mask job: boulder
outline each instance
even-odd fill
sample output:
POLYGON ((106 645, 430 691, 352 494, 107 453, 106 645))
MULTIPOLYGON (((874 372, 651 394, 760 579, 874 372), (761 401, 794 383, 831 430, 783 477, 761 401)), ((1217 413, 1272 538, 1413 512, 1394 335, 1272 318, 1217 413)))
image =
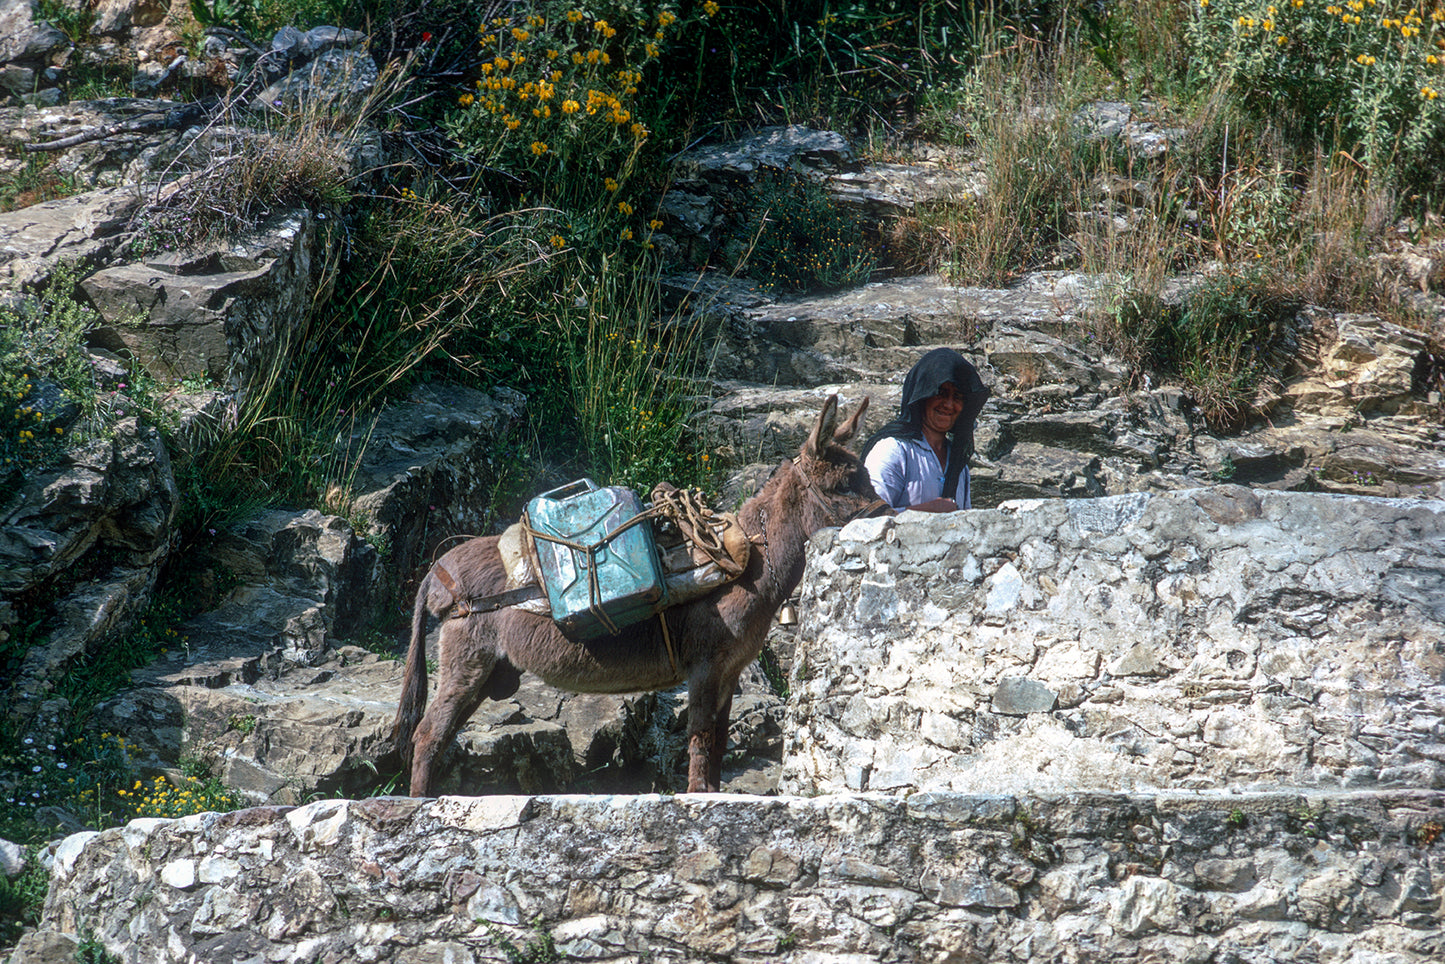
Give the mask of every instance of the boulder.
POLYGON ((1009 502, 990 510, 857 521, 810 545, 801 601, 800 647, 794 658, 781 789, 789 793, 956 791, 972 793, 1086 791, 1445 788, 1445 657, 1437 643, 1445 630, 1445 501, 1359 498, 1227 486, 1093 499, 1009 502))
POLYGON ((161 382, 175 382, 187 377, 208 378, 233 390, 245 389, 274 366, 289 364, 312 300, 329 282, 329 234, 318 230, 317 217, 303 210, 274 215, 255 234, 227 247, 168 253, 99 270, 84 279, 81 286, 104 320, 90 335, 98 347, 129 354, 161 382))
POLYGON ((75 659, 89 653, 145 606, 173 540, 172 524, 179 498, 169 458, 158 431, 130 416, 115 423, 109 437, 95 439, 69 451, 61 466, 27 477, 0 510, 0 597, 5 601, 0 628, 17 618, 15 609, 22 606, 41 627, 42 639, 18 657, 16 675, 3 683, 8 718, 26 721, 75 659))
POLYGON ((365 523, 368 537, 381 547, 398 576, 437 557, 443 541, 461 535, 485 535, 517 520, 497 518, 492 496, 502 468, 493 464, 497 447, 520 424, 527 402, 521 394, 501 387, 485 393, 465 386, 424 383, 413 389, 404 399, 386 407, 375 421, 363 421, 337 439, 336 460, 356 466, 345 490, 337 493, 335 498, 365 523))

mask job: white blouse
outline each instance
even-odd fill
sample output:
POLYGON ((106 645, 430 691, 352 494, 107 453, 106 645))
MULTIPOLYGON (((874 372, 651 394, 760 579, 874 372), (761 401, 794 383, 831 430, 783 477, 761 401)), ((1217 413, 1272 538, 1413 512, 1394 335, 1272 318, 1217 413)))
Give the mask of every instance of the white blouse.
MULTIPOLYGON (((871 449, 865 461, 865 468, 878 495, 897 511, 941 497, 947 466, 940 464, 934 451, 926 440, 891 437, 881 440, 871 449)), ((971 508, 971 489, 968 468, 965 464, 960 476, 957 503, 960 508, 971 508)))

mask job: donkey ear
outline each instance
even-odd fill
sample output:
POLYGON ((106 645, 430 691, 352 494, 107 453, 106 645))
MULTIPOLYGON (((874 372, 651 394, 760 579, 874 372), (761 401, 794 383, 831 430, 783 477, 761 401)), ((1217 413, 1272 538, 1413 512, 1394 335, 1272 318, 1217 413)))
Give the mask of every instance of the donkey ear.
POLYGON ((837 427, 832 440, 840 444, 845 443, 851 439, 857 434, 862 418, 868 407, 870 399, 866 395, 853 414, 841 425, 837 427))
POLYGON ((803 446, 803 454, 815 458, 823 458, 832 439, 837 425, 837 416, 838 396, 834 393, 826 400, 811 434, 803 446))

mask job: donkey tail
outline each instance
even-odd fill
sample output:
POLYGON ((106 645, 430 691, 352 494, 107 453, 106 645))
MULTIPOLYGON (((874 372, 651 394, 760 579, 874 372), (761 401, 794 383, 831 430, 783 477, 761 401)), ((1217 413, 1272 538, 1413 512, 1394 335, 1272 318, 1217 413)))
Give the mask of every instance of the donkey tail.
POLYGON ((429 573, 423 579, 417 591, 414 607, 410 643, 407 655, 401 694, 391 737, 393 745, 399 754, 406 770, 411 766, 414 748, 413 735, 425 711, 427 699, 427 681, 425 627, 428 612, 426 604, 433 576, 429 573))

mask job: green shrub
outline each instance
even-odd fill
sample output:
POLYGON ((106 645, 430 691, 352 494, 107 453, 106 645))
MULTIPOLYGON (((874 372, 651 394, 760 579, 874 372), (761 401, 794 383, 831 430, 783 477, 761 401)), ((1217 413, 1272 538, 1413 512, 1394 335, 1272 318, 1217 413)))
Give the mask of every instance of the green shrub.
POLYGON ((1349 152, 1377 177, 1396 167, 1410 180, 1439 178, 1438 147, 1445 132, 1445 64, 1445 8, 1435 4, 1345 0, 1328 4, 1311 0, 1199 0, 1187 32, 1193 48, 1194 66, 1202 77, 1225 88, 1260 117, 1271 118, 1349 152))
POLYGON ((780 175, 762 180, 750 197, 741 230, 748 249, 740 269, 758 281, 778 291, 803 292, 836 289, 866 282, 877 262, 854 219, 835 205, 821 185, 802 176, 780 175))
POLYGON ((0 502, 18 485, 22 475, 53 464, 68 441, 68 434, 84 412, 94 408, 96 400, 92 374, 83 345, 84 336, 96 317, 94 311, 74 298, 76 271, 70 264, 57 266, 44 293, 22 301, 17 309, 0 307, 0 502))
POLYGON ((37 858, 37 848, 31 848, 28 858, 29 864, 19 876, 13 879, 0 876, 0 946, 11 946, 18 940, 24 930, 37 924, 48 889, 49 875, 37 858))
POLYGON ((1252 266, 1225 270, 1205 278, 1189 289, 1177 304, 1167 303, 1148 291, 1130 290, 1127 281, 1115 295, 1108 310, 1110 329, 1105 334, 1106 345, 1120 352, 1140 376, 1152 371, 1183 384, 1206 421, 1216 430, 1237 430, 1254 413, 1259 391, 1278 381, 1296 344, 1292 321, 1300 306, 1292 294, 1263 268, 1252 266))

